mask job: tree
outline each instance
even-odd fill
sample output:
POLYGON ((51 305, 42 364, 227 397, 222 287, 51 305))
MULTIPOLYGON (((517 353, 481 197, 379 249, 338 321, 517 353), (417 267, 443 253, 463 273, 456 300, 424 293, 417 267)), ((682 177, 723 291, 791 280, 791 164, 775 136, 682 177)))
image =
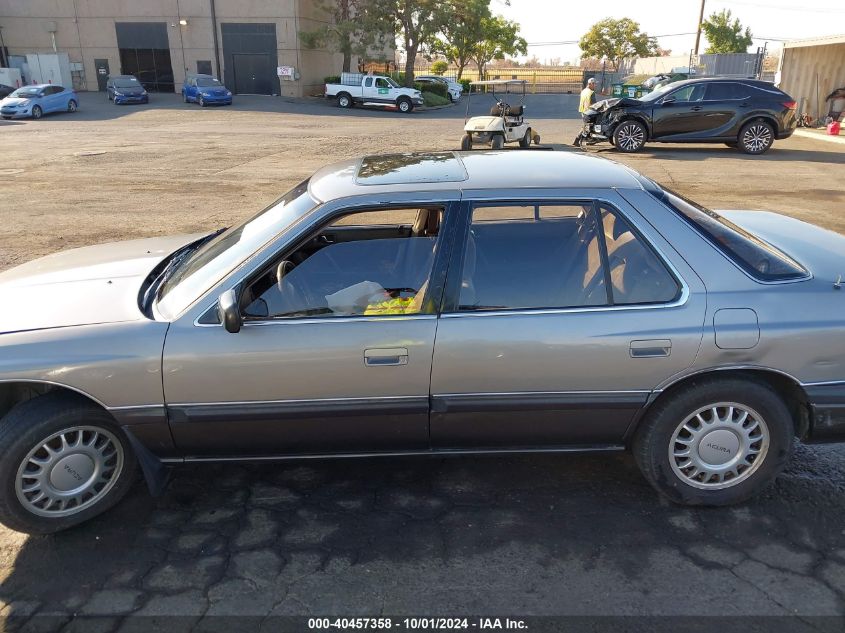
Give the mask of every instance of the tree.
POLYGON ((708 41, 708 48, 704 51, 708 54, 719 53, 745 53, 752 42, 752 34, 748 26, 744 30, 738 18, 731 19, 732 15, 730 9, 724 9, 718 13, 714 12, 702 23, 701 27, 708 41))
POLYGON ((444 11, 451 17, 441 26, 441 36, 437 46, 437 51, 443 54, 447 59, 457 67, 457 79, 460 80, 464 70, 471 60, 473 52, 478 42, 483 39, 482 20, 491 17, 489 6, 489 0, 445 0, 441 4, 444 11))
POLYGON ((354 54, 362 56, 366 54, 367 49, 375 40, 375 32, 364 27, 369 9, 369 0, 316 0, 314 5, 317 12, 327 16, 327 23, 313 31, 301 31, 299 34, 303 47, 310 49, 325 48, 343 54, 342 70, 348 73, 351 69, 351 59, 354 54))
POLYGON ((443 75, 448 69, 448 62, 441 60, 437 60, 431 64, 430 71, 437 75, 443 75))
POLYGON ((377 32, 394 33, 401 42, 406 54, 404 81, 406 87, 413 87, 414 69, 417 56, 420 52, 436 49, 438 42, 436 36, 450 17, 444 8, 444 4, 438 0, 370 0, 370 8, 366 25, 377 32))
POLYGON ((648 36, 645 32, 640 31, 640 24, 628 18, 617 19, 607 18, 595 23, 580 40, 579 45, 582 51, 582 58, 594 57, 599 58, 605 57, 614 63, 614 68, 618 69, 622 61, 626 58, 636 56, 643 57, 653 55, 657 49, 656 39, 648 36))
POLYGON ((482 18, 481 29, 482 36, 473 49, 470 57, 478 66, 479 78, 483 78, 487 63, 494 59, 502 59, 507 55, 525 55, 527 51, 527 41, 519 35, 520 25, 515 22, 507 20, 501 16, 482 18))

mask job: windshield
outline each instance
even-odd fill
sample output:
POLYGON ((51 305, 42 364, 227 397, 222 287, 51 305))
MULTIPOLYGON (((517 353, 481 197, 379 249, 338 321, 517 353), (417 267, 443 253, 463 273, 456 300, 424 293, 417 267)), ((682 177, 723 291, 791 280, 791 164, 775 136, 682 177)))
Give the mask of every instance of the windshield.
POLYGON ((122 88, 137 87, 140 85, 137 79, 131 78, 133 79, 122 79, 116 80, 113 82, 114 87, 122 88))
POLYGON ((41 88, 29 87, 24 88, 20 88, 14 91, 10 96, 13 97, 24 98, 38 96, 40 92, 41 88))
POLYGON ((183 260, 158 290, 157 310, 165 318, 172 321, 199 297, 210 289, 244 261, 260 249, 299 218, 314 208, 317 204, 307 192, 308 181, 306 180, 258 214, 237 227, 227 230, 206 243, 183 260))
POLYGON ((668 91, 670 87, 674 87, 672 83, 668 83, 657 87, 649 93, 641 97, 640 101, 648 102, 653 101, 659 98, 668 91))
POLYGON ((197 78, 197 85, 200 87, 215 87, 222 86, 221 82, 214 78, 197 78))
POLYGON ((386 81, 390 84, 390 86, 394 88, 398 88, 400 87, 398 83, 390 77, 385 77, 386 81))

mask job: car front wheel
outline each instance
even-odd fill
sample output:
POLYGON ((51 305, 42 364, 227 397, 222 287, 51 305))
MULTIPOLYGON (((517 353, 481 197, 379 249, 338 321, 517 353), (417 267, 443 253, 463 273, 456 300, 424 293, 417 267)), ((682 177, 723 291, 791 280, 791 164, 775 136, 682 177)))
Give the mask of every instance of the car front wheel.
POLYGON ((496 149, 502 149, 504 145, 504 138, 502 134, 494 134, 491 141, 491 148, 495 150, 496 149))
POLYGON ((45 534, 59 531, 84 522, 115 505, 128 491, 132 484, 137 463, 127 439, 106 411, 79 397, 53 392, 15 406, 0 423, 0 522, 12 529, 31 534, 45 534))
POLYGON ((629 120, 623 122, 617 126, 613 133, 613 145, 620 151, 626 153, 632 153, 640 151, 646 143, 647 133, 645 126, 637 121, 629 120))
POLYGON ((404 98, 400 98, 397 102, 397 106, 400 112, 405 113, 410 113, 413 109, 413 104, 410 99, 404 98))
POLYGON ((39 119, 43 116, 43 112, 40 106, 36 105, 32 108, 31 114, 33 119, 39 119))
POLYGON ((202 95, 200 95, 198 99, 198 103, 200 107, 205 107, 206 104, 202 95))
POLYGON ((752 380, 719 378, 698 380, 656 404, 638 430, 633 443, 634 456, 645 478, 661 493, 672 501, 682 504, 720 506, 741 502, 758 493, 771 482, 788 461, 792 451, 794 429, 789 411, 781 398, 767 385, 752 380))
POLYGON ((465 133, 461 140, 461 151, 467 151, 472 150, 473 144, 473 140, 471 134, 465 133))
POLYGON ((739 146, 746 154, 761 154, 765 152, 770 148, 774 141, 774 129, 770 124, 761 120, 753 121, 743 126, 739 134, 739 146))

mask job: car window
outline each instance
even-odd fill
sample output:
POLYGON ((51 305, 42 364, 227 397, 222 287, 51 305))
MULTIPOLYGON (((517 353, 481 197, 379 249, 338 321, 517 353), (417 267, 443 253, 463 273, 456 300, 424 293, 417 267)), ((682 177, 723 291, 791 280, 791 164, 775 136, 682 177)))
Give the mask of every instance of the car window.
POLYGON ((245 319, 364 316, 381 316, 419 314, 424 311, 424 303, 443 215, 443 208, 389 209, 354 213, 324 227, 293 252, 285 253, 246 287, 241 304, 245 319))
POLYGON ((719 100, 740 100, 749 97, 750 90, 742 84, 737 83, 715 82, 707 85, 706 100, 710 101, 719 100))
POLYGON ((607 305, 608 298, 600 248, 598 225, 591 205, 575 204, 534 205, 479 205, 474 208, 463 259, 458 309, 462 311, 558 308, 607 305))
POLYGON ((675 101, 682 102, 692 102, 701 101, 703 98, 706 86, 703 84, 691 84, 672 92, 667 96, 675 99, 675 101))
POLYGON ((377 80, 376 78, 376 87, 381 88, 389 88, 390 86, 386 80, 382 78, 378 78, 377 80))
POLYGON ((751 276, 761 281, 781 281, 806 278, 809 274, 800 264, 778 249, 720 215, 644 178, 644 189, 676 213, 738 266, 751 276))
POLYGON ((373 78, 371 77, 369 77, 365 79, 365 84, 364 82, 365 87, 372 87, 373 83, 373 78))
POLYGON ((226 230, 204 244, 180 264, 169 278, 163 283, 158 291, 157 310, 166 319, 175 318, 204 293, 209 290, 245 260, 253 255, 293 223, 315 208, 318 203, 308 194, 308 181, 304 181, 275 202, 253 217, 237 227, 226 230))
POLYGON ((618 305, 665 303, 673 301, 680 292, 680 285, 656 254, 632 228, 631 224, 618 213, 602 206, 601 212, 602 224, 607 252, 607 267, 611 281, 612 303, 618 305))

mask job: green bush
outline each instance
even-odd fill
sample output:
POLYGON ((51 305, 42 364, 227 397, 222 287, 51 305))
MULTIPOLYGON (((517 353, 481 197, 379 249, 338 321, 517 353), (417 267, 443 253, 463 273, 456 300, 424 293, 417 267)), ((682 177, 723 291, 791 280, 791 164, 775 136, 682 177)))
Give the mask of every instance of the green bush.
POLYGON ((448 100, 448 85, 437 82, 433 82, 421 83, 415 82, 414 88, 423 92, 428 92, 436 94, 448 100))
POLYGON ((329 84, 340 84, 341 80, 341 76, 327 76, 325 77, 324 78, 324 83, 329 84))
POLYGON ((471 80, 462 78, 458 82, 463 86, 464 90, 464 93, 469 93, 470 89, 471 80))
POLYGON ((423 92, 422 97, 424 101, 424 105, 428 107, 445 105, 449 104, 449 100, 446 98, 434 93, 430 92, 423 92))
POLYGON ((443 75, 448 69, 448 63, 443 60, 437 60, 431 64, 430 68, 431 72, 437 75, 443 75))

